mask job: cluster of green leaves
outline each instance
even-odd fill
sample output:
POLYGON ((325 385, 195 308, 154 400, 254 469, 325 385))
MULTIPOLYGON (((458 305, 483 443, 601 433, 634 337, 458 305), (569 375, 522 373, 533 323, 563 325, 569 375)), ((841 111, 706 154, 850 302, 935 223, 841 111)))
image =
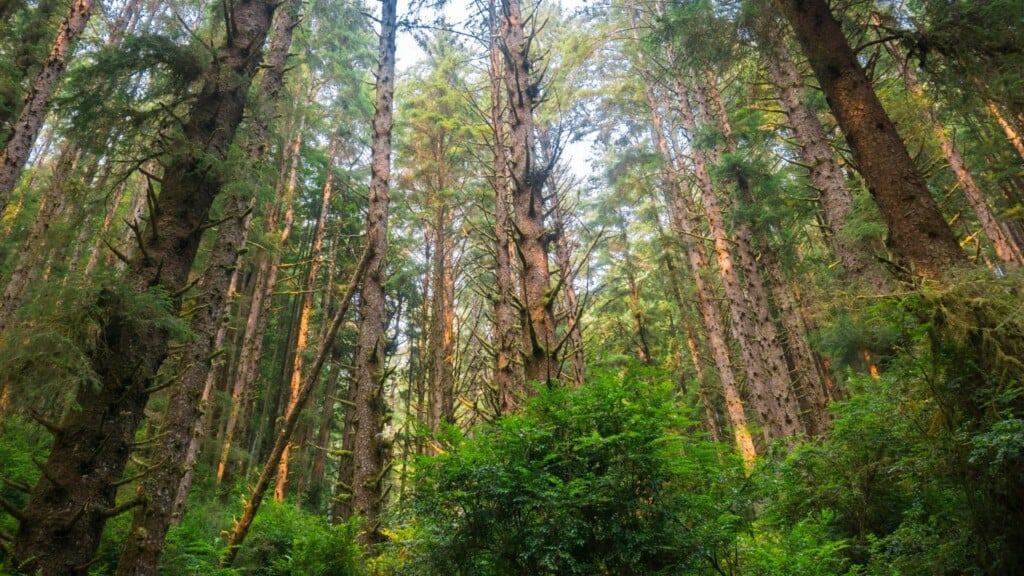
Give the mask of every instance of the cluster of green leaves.
POLYGON ((631 374, 624 378, 600 375, 578 389, 557 387, 542 390, 521 415, 507 417, 468 436, 447 437, 448 453, 420 462, 411 512, 415 518, 415 539, 402 552, 410 558, 401 573, 497 575, 530 574, 657 574, 702 573, 714 568, 750 514, 742 468, 734 458, 715 446, 686 433, 693 426, 679 406, 670 382, 650 382, 631 374))
POLYGON ((822 537, 822 544, 841 544, 835 551, 861 574, 1018 574, 1023 567, 1020 493, 1024 487, 1024 429, 1021 418, 1022 401, 1020 356, 1022 316, 1012 283, 974 278, 936 292, 923 291, 876 306, 875 311, 896 337, 886 369, 877 380, 867 376, 851 377, 852 398, 836 407, 837 417, 831 435, 819 445, 804 445, 783 462, 762 470, 765 503, 770 503, 758 528, 769 533, 794 535, 813 527, 822 537))

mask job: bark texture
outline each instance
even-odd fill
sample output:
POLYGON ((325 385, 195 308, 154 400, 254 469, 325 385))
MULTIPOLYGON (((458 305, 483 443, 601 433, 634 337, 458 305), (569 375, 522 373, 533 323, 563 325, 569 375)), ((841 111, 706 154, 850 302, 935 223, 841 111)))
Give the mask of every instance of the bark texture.
POLYGON ((497 415, 507 414, 513 410, 522 391, 517 385, 513 363, 515 358, 515 311, 512 301, 512 276, 509 228, 510 222, 508 203, 509 178, 507 149, 503 117, 503 105, 501 81, 503 66, 499 43, 500 23, 497 17, 496 0, 489 0, 491 28, 489 57, 490 94, 491 100, 490 115, 493 143, 493 184, 495 203, 495 266, 496 292, 494 302, 494 322, 492 339, 495 359, 494 376, 494 410, 497 415))
POLYGON ((852 209, 852 195, 846 186, 843 171, 835 159, 834 152, 818 116, 807 104, 806 87, 797 67, 785 45, 782 29, 773 22, 755 22, 751 28, 757 39, 765 65, 790 129, 799 146, 800 161, 806 166, 811 185, 817 190, 825 224, 827 241, 838 259, 846 276, 852 280, 867 286, 877 293, 885 292, 889 286, 889 276, 881 265, 863 248, 857 245, 844 231, 852 209))
POLYGON ((14 559, 28 571, 48 575, 86 574, 93 559, 106 518, 122 510, 114 500, 156 373, 166 355, 170 334, 159 319, 134 317, 130 300, 146 292, 161 291, 171 296, 168 314, 176 315, 211 207, 223 184, 223 175, 209 165, 209 158, 225 159, 243 115, 249 84, 260 63, 261 51, 276 4, 257 0, 241 0, 233 4, 232 31, 218 51, 210 74, 206 77, 183 127, 183 145, 166 166, 159 196, 154 199, 149 225, 141 236, 139 250, 130 263, 126 280, 133 294, 104 288, 96 304, 102 319, 96 347, 88 353, 98 385, 82 384, 77 393, 78 410, 69 413, 56 433, 44 475, 35 486, 15 540, 14 559))
POLYGON ((553 305, 556 296, 552 290, 548 259, 551 234, 545 227, 545 204, 543 192, 548 173, 548 168, 539 166, 534 154, 534 129, 533 112, 539 97, 539 87, 531 73, 530 44, 519 0, 501 0, 501 47, 504 57, 505 84, 510 108, 509 131, 510 147, 508 159, 515 227, 514 245, 522 267, 520 282, 520 302, 523 319, 522 355, 526 381, 549 385, 560 377, 559 353, 553 305))
POLYGON ((48 56, 32 83, 19 116, 12 129, 0 159, 0 216, 4 213, 11 194, 20 176, 44 121, 49 106, 50 96, 64 72, 72 43, 84 30, 91 16, 93 0, 74 0, 69 9, 68 14, 59 29, 48 56))
POLYGON ((913 275, 926 278, 939 278, 951 268, 964 264, 966 259, 959 245, 878 97, 825 0, 775 0, 793 29, 825 94, 830 107, 840 126, 853 153, 857 166, 878 206, 889 230, 889 242, 913 275))
POLYGON ((382 12, 372 140, 371 176, 368 201, 366 237, 368 260, 367 270, 361 283, 353 400, 355 429, 353 451, 353 473, 351 485, 351 503, 353 515, 361 519, 363 530, 359 541, 365 545, 374 545, 384 540, 379 519, 383 511, 389 447, 383 436, 385 420, 384 384, 386 304, 384 288, 386 277, 387 233, 392 141, 396 22, 396 0, 382 0, 382 12))

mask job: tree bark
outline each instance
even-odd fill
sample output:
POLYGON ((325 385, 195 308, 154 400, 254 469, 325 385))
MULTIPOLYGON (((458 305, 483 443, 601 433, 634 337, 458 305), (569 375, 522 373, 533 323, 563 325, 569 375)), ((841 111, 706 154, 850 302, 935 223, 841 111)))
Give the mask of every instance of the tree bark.
POLYGON ((91 16, 93 0, 74 0, 69 9, 68 14, 61 26, 51 47, 49 55, 34 79, 19 116, 5 144, 5 148, 0 158, 0 216, 4 213, 11 194, 20 176, 43 123, 49 106, 50 95, 64 72, 72 42, 83 32, 91 16))
POLYGON ((793 28, 851 149, 859 171, 864 178, 887 224, 891 244, 913 275, 926 278, 940 278, 951 268, 966 264, 966 258, 889 117, 880 102, 836 20, 823 0, 775 0, 778 6, 793 28))
POLYGON ((67 199, 65 193, 65 189, 79 155, 77 149, 70 145, 65 145, 62 150, 54 168, 45 193, 42 198, 35 219, 11 272, 0 303, 0 335, 4 332, 11 324, 26 295, 28 288, 37 276, 41 264, 45 261, 48 250, 47 232, 64 210, 67 199))
POLYGON ((134 317, 129 300, 142 297, 146 292, 162 291, 170 297, 168 314, 176 315, 214 198, 223 186, 224 175, 209 166, 209 158, 225 159, 244 111, 249 84, 260 63, 261 47, 269 28, 275 4, 254 0, 235 2, 230 33, 218 51, 183 127, 184 145, 165 167, 160 194, 154 200, 149 226, 142 235, 138 253, 130 263, 126 281, 132 295, 110 288, 102 289, 96 304, 103 320, 96 347, 89 351, 90 367, 97 376, 97 384, 82 382, 77 393, 78 409, 69 413, 57 431, 44 474, 34 488, 15 540, 14 559, 25 571, 47 575, 86 574, 93 559, 106 519, 131 504, 115 505, 116 494, 156 373, 167 353, 170 334, 158 319, 134 317))
MULTIPOLYGON (((643 78, 645 96, 651 115, 653 140, 665 166, 662 177, 665 199, 672 228, 686 249, 688 265, 695 283, 698 303, 709 344, 715 363, 737 449, 747 468, 751 468, 756 458, 756 450, 749 430, 744 407, 730 356, 724 324, 713 289, 702 275, 709 266, 703 247, 696 242, 698 227, 694 213, 683 198, 665 130, 663 118, 643 52, 638 52, 640 72, 643 78)), ((639 44, 636 9, 631 4, 630 9, 635 43, 639 44)))
POLYGON ((384 489, 389 447, 382 434, 385 421, 384 384, 384 331, 386 323, 386 305, 384 285, 386 275, 387 239, 391 144, 393 121, 392 111, 394 90, 396 19, 396 0, 382 0, 382 13, 372 139, 371 175, 368 201, 366 238, 369 261, 360 289, 360 298, 353 401, 355 413, 354 418, 353 473, 351 485, 352 514, 361 520, 363 529, 359 538, 360 543, 371 546, 384 541, 380 523, 384 505, 384 489))
POLYGON ((515 311, 512 300, 511 246, 509 232, 511 222, 508 209, 509 169, 505 127, 502 120, 504 108, 502 101, 501 79, 503 68, 499 43, 501 24, 497 16, 496 0, 489 0, 490 22, 489 71, 491 104, 490 117, 493 142, 493 183, 495 206, 495 265, 496 293, 494 299, 494 323, 492 340, 495 351, 494 385, 496 389, 494 407, 497 416, 513 411, 523 390, 517 384, 513 364, 515 357, 515 311))
POLYGON ((553 307, 556 294, 552 292, 548 259, 551 235, 545 227, 546 212, 543 191, 550 167, 539 167, 534 154, 534 128, 533 113, 539 94, 531 74, 530 38, 526 34, 520 0, 502 0, 501 48, 504 56, 505 82, 510 109, 509 132, 510 139, 509 162, 515 230, 515 247, 522 266, 520 293, 523 321, 522 355, 526 381, 549 385, 560 377, 559 351, 553 307))
POLYGON ((755 35, 767 70, 788 124, 798 144, 801 161, 807 167, 810 184, 819 192, 819 201, 827 230, 826 237, 846 276, 851 279, 870 288, 874 293, 885 293, 889 288, 890 278, 879 262, 871 257, 864 248, 857 246, 844 231, 852 209, 852 196, 845 184, 845 177, 835 158, 834 152, 817 115, 806 104, 807 98, 805 85, 795 63, 786 48, 780 27, 772 22, 755 22, 750 28, 755 35))
MULTIPOLYGON (((334 136, 329 147, 327 169, 321 197, 321 208, 316 224, 309 254, 310 262, 303 291, 296 338, 294 349, 287 408, 292 410, 302 383, 302 375, 304 364, 303 355, 309 339, 310 323, 314 305, 316 285, 319 273, 326 223, 329 213, 334 177, 333 164, 339 144, 338 136, 334 136)), ((279 502, 284 500, 288 476, 290 445, 286 446, 280 462, 274 489, 274 499, 279 502)))
POLYGON ((452 245, 447 205, 444 200, 438 200, 433 225, 434 246, 431 263, 432 272, 431 313, 428 347, 431 353, 431 368, 430 409, 428 413, 428 424, 431 431, 437 432, 442 424, 453 424, 455 420, 454 335, 454 283, 452 259, 452 245))

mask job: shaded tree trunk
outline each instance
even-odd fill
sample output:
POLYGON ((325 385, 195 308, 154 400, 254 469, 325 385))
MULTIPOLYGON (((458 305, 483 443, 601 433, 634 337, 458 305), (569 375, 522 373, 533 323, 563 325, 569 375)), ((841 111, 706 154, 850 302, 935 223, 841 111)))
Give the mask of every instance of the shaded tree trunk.
POLYGON ((750 28, 757 38, 766 68, 789 126, 798 144, 801 161, 806 166, 811 184, 819 193, 819 201, 827 230, 826 237, 846 276, 869 287, 876 293, 883 293, 889 288, 889 276, 879 263, 862 248, 855 245, 844 232, 852 207, 852 196, 846 186, 843 171, 836 162, 834 152, 817 115, 805 103, 807 98, 805 85, 795 63, 786 48, 780 27, 773 21, 754 22, 750 28))
POLYGON ((355 369, 354 392, 351 396, 354 406, 353 475, 351 485, 352 514, 361 520, 363 529, 358 541, 365 545, 373 545, 384 541, 380 523, 384 505, 384 485, 387 472, 388 446, 383 436, 385 418, 384 383, 386 303, 384 289, 386 270, 388 210, 391 163, 393 117, 392 112, 395 74, 396 0, 382 0, 382 12, 372 139, 371 175, 368 202, 366 236, 368 259, 367 271, 361 283, 355 369))
POLYGON ((79 155, 77 149, 70 145, 65 145, 62 150, 45 193, 42 198, 35 219, 11 272, 0 303, 0 334, 9 327, 24 300, 29 287, 36 277, 48 251, 47 232, 63 212, 67 199, 65 193, 65 189, 79 155))
MULTIPOLYGON (((699 309, 717 371, 737 449, 747 468, 752 467, 756 457, 756 450, 749 430, 744 407, 730 356, 724 324, 713 289, 703 276, 708 267, 707 258, 703 248, 696 240, 698 227, 695 215, 684 199, 679 184, 678 172, 674 168, 670 147, 665 132, 664 121, 649 71, 646 66, 646 59, 642 52, 638 52, 639 67, 643 79, 645 96, 651 114, 652 137, 666 168, 663 172, 662 182, 672 228, 687 252, 687 262, 695 284, 699 309)), ((639 45, 636 9, 631 4, 630 8, 634 31, 634 41, 639 45)))
POLYGON ((187 143, 165 168, 160 195, 154 199, 152 214, 137 254, 130 263, 126 281, 130 293, 109 287, 102 290, 96 303, 103 319, 96 347, 88 355, 99 384, 81 383, 76 398, 79 409, 70 412, 55 432, 54 443, 42 477, 33 490, 16 537, 14 559, 28 571, 50 575, 85 574, 93 560, 106 519, 136 502, 116 505, 116 492, 157 371, 166 355, 170 334, 159 318, 137 317, 131 301, 162 292, 170 298, 167 314, 176 314, 212 203, 222 187, 224 175, 209 166, 209 158, 225 159, 243 114, 249 84, 258 67, 275 4, 255 0, 235 2, 230 33, 218 51, 182 129, 187 143))
POLYGON ((840 27, 824 0, 776 0, 776 4, 792 26, 852 151, 858 170, 864 178, 880 210, 889 230, 889 239, 894 249, 914 275, 929 278, 939 278, 951 268, 964 264, 966 258, 889 117, 880 102, 840 27))
POLYGON ((496 0, 490 0, 489 5, 491 26, 489 56, 490 95, 491 99, 490 117, 493 142, 494 170, 492 186, 495 196, 495 266, 496 292, 494 300, 494 323, 492 339, 495 359, 494 378, 495 414, 500 415, 512 412, 523 389, 517 386, 513 364, 515 356, 515 311, 512 301, 512 271, 511 267, 510 220, 508 206, 509 177, 505 130, 502 119, 504 107, 502 101, 501 79, 503 67, 498 39, 501 24, 497 16, 496 0))
MULTIPOLYGON (((338 137, 334 136, 331 142, 328 154, 327 171, 321 197, 321 209, 316 223, 309 255, 310 261, 305 284, 302 291, 302 301, 299 315, 296 339, 293 351, 293 358, 287 406, 290 411, 295 402, 302 383, 303 363, 303 355, 309 339, 310 323, 313 311, 317 281, 327 220, 329 213, 334 176, 333 164, 339 143, 338 137)), ((274 489, 274 499, 281 502, 284 498, 288 476, 290 445, 285 447, 280 463, 274 489)))

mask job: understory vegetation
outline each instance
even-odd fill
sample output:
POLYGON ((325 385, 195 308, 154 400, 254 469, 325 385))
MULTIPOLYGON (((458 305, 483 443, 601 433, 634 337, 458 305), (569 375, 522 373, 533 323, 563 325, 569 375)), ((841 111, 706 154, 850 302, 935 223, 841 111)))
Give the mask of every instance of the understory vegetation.
POLYGON ((591 576, 1024 576, 1024 58, 1024 3, 1018 0, 470 0, 462 3, 379 0, 0 0, 0 574, 16 576, 591 576))

